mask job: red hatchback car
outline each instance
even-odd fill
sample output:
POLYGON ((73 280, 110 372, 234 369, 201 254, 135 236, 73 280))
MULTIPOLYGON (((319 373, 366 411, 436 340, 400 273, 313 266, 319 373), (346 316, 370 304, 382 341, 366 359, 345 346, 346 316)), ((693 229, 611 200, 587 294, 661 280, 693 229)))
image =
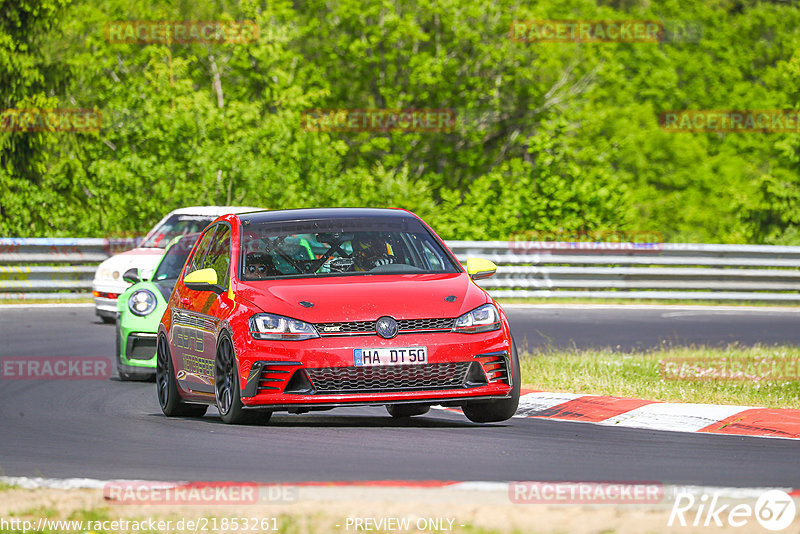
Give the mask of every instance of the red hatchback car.
POLYGON ((505 421, 515 413, 519 401, 521 376, 517 353, 503 309, 472 280, 494 275, 496 265, 486 260, 468 259, 466 272, 438 236, 424 222, 407 210, 335 208, 264 211, 222 216, 205 229, 189 257, 158 327, 157 388, 160 405, 167 416, 201 416, 209 405, 216 405, 224 422, 266 421, 275 410, 295 413, 359 405, 385 405, 394 418, 425 414, 432 404, 462 408, 468 419, 477 422, 505 421))

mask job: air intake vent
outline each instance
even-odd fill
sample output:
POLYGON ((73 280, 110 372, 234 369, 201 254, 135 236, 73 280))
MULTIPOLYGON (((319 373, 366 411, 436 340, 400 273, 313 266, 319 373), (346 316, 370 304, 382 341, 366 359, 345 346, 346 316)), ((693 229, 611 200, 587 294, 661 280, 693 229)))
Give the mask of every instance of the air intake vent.
POLYGON ((296 367, 302 365, 301 362, 273 361, 255 361, 249 371, 247 383, 242 393, 243 397, 252 397, 260 393, 274 393, 282 391, 293 370, 291 367, 296 367))
POLYGON ((306 373, 303 369, 298 369, 294 373, 284 389, 284 393, 293 394, 314 394, 314 389, 306 373))
POLYGON ((492 383, 502 382, 510 385, 508 367, 508 353, 504 351, 499 352, 476 355, 476 357, 482 364, 489 382, 492 383))
POLYGON ((471 364, 465 380, 465 386, 469 388, 474 387, 479 387, 487 384, 487 379, 485 374, 482 369, 481 365, 477 362, 473 362, 471 364))

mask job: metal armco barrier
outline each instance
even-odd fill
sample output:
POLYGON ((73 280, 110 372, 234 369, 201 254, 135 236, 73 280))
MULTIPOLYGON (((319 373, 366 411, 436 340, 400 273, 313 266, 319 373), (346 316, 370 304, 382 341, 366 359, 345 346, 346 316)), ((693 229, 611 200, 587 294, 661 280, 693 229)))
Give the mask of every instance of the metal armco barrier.
MULTIPOLYGON (((471 257, 481 257, 494 261, 499 267, 496 275, 479 283, 495 297, 580 298, 623 298, 728 300, 800 301, 800 246, 724 245, 660 243, 483 241, 448 241, 448 245, 462 262, 471 257)), ((97 264, 111 255, 135 246, 136 239, 94 239, 0 238, 0 299, 86 298, 91 296, 91 283, 97 264)))
POLYGON ((800 247, 786 246, 688 244, 669 243, 565 242, 493 241, 454 241, 447 243, 459 259, 464 261, 469 257, 481 257, 494 261, 498 266, 497 275, 478 283, 495 297, 580 298, 607 298, 800 301, 800 247))
POLYGON ((82 299, 91 297, 92 281, 97 264, 113 254, 132 247, 119 244, 126 240, 113 240, 98 238, 0 238, 0 299, 23 300, 64 299, 82 299))

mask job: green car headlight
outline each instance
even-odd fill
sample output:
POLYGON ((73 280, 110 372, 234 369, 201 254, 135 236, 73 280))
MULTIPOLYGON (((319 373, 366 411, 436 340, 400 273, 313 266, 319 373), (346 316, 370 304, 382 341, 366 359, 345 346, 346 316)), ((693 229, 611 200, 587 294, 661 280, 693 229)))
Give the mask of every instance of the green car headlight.
POLYGON ((491 331, 500 329, 500 319, 499 314, 496 309, 492 304, 486 304, 462 315, 455 320, 453 331, 464 333, 478 333, 491 331))
POLYGON ((152 313, 155 309, 157 305, 157 301, 155 295, 150 291, 146 289, 141 289, 132 293, 128 300, 128 307, 133 314, 144 317, 152 313))

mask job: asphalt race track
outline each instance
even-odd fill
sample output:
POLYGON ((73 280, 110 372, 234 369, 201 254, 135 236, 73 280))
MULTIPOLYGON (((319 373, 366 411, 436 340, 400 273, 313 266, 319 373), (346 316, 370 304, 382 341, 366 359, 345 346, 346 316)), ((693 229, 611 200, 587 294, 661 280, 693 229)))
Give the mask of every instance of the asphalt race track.
MULTIPOLYGON (((14 476, 77 477, 108 479, 294 481, 329 480, 520 480, 649 481, 678 484, 800 487, 800 441, 608 428, 595 425, 521 418, 494 425, 474 425, 459 414, 436 409, 409 422, 393 421, 382 407, 341 409, 304 415, 275 414, 268 426, 234 427, 222 424, 213 408, 201 419, 166 419, 160 412, 153 383, 126 383, 117 381, 114 372, 111 380, 0 380, 0 474, 14 476)), ((550 308, 508 309, 516 337, 532 345, 619 346, 622 350, 654 346, 664 341, 674 344, 779 343, 798 344, 798 313, 728 312, 550 308)), ((113 356, 114 329, 95 320, 91 308, 0 308, 0 358, 42 356, 113 356)))
POLYGON ((674 307, 600 306, 592 307, 540 305, 536 307, 505 305, 518 344, 525 342, 531 347, 553 346, 557 348, 572 347, 607 347, 624 351, 648 349, 661 346, 696 345, 723 346, 734 343, 750 346, 757 344, 800 344, 800 308, 750 309, 729 306, 711 307, 674 307))

